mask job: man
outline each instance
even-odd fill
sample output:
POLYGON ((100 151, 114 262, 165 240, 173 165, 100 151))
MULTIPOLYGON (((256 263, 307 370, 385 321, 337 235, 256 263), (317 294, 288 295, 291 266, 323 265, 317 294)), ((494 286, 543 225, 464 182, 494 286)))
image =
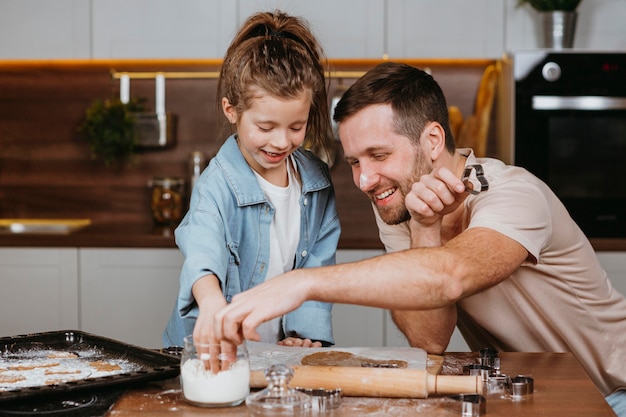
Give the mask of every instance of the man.
POLYGON ((354 183, 372 200, 382 241, 390 253, 355 263, 289 272, 240 295, 216 315, 216 336, 235 343, 257 338, 255 329, 260 323, 294 309, 307 300, 366 305, 392 310, 393 319, 412 345, 433 353, 443 353, 457 324, 473 351, 487 346, 506 351, 570 351, 575 355, 603 394, 626 405, 626 299, 612 287, 591 246, 559 200, 545 184, 522 168, 506 165, 494 159, 476 159, 470 149, 456 149, 448 125, 447 105, 441 89, 427 73, 403 64, 383 63, 369 71, 346 92, 334 111, 345 156, 352 169, 354 183), (474 181, 462 182, 467 167, 474 181))

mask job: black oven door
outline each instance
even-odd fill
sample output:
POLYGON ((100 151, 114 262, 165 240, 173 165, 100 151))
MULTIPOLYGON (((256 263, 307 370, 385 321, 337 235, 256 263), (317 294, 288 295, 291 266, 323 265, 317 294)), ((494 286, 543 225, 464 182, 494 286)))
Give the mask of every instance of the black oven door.
POLYGON ((626 238, 626 97, 593 95, 566 96, 562 95, 532 95, 519 92, 516 102, 515 145, 515 164, 526 168, 545 181, 562 201, 571 215, 589 238, 626 238))

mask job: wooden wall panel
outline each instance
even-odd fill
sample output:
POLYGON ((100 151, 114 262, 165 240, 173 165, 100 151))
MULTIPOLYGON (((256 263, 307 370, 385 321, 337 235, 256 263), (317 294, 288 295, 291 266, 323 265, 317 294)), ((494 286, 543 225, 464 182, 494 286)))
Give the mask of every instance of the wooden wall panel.
MULTIPOLYGON (((137 153, 132 163, 107 167, 100 161, 91 159, 89 145, 76 133, 85 111, 94 99, 105 99, 119 94, 119 83, 111 76, 111 70, 126 71, 215 71, 220 67, 217 61, 9 61, 0 63, 0 217, 86 217, 97 223, 115 222, 150 223, 148 180, 154 176, 165 175, 186 177, 188 173, 188 160, 192 151, 201 150, 209 157, 215 153, 226 136, 222 128, 223 119, 215 107, 216 79, 168 79, 166 83, 166 109, 177 116, 177 142, 174 148, 137 153)), ((338 199, 338 206, 344 231, 342 239, 357 249, 361 239, 377 241, 377 231, 368 202, 352 182, 349 166, 339 159, 332 170, 338 199)), ((476 89, 483 70, 491 61, 443 62, 415 62, 418 67, 428 66, 448 97, 449 104, 456 104, 466 114, 471 113, 476 89)), ((145 97, 149 108, 154 108, 154 80, 131 80, 131 96, 145 97)), ((365 70, 378 61, 347 62, 334 62, 334 70, 365 70)), ((355 78, 333 79, 330 89, 331 95, 338 83, 351 84, 355 78)))

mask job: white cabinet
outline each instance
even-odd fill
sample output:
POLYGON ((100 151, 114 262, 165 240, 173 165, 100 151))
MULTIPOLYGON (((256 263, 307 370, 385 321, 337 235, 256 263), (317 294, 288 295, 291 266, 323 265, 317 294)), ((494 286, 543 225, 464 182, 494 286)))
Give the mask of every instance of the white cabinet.
MULTIPOLYGON (((376 308, 342 304, 335 304, 333 311, 333 328, 336 345, 343 347, 357 346, 370 347, 388 346, 399 347, 408 346, 406 339, 402 333, 393 322, 390 314, 387 310, 376 308)), ((384 250, 338 250, 337 255, 337 263, 345 263, 364 259, 383 254, 384 250)), ((457 328, 456 329, 447 350, 456 352, 469 351, 469 348, 457 328)))
POLYGON ((450 0, 428 1, 400 0, 388 0, 386 29, 387 43, 385 52, 391 57, 474 58, 499 58, 505 51, 504 38, 500 34, 504 33, 506 1, 476 0, 468 1, 450 0))
MULTIPOLYGON (((529 7, 516 7, 517 0, 450 0, 428 1, 402 0, 317 0, 313 2, 290 0, 176 0, 54 0, 0 0, 0 58, 64 59, 69 58, 123 59, 134 58, 222 58, 237 28, 251 14, 258 11, 280 9, 308 20, 330 58, 382 58, 385 54, 392 58, 497 58, 512 50, 538 48, 539 36, 537 13, 529 7)), ((626 11, 626 3, 620 0, 585 0, 580 6, 575 47, 602 50, 623 50, 626 28, 621 18, 626 11)))
POLYGON ((341 0, 291 1, 257 0, 253 1, 240 1, 237 26, 243 23, 248 16, 260 10, 273 10, 278 8, 292 15, 304 17, 308 22, 322 45, 328 57, 335 58, 382 58, 386 51, 385 46, 386 37, 385 32, 386 26, 385 19, 386 2, 378 0, 341 0))
POLYGON ((30 0, 0 0, 0 58, 19 59, 57 59, 90 58, 90 11, 89 2, 84 0, 56 0, 52 1, 30 0))
POLYGON ((1 247, 0 252, 0 336, 8 336, 49 331, 77 329, 129 343, 151 348, 161 347, 161 334, 166 325, 178 292, 179 274, 183 259, 178 249, 132 249, 128 248, 112 249, 86 248, 13 248, 1 247))
MULTIPOLYGON (((364 347, 372 347, 385 346, 384 339, 384 329, 385 325, 384 314, 384 310, 376 308, 342 304, 335 304, 333 307, 333 332, 336 346, 347 347, 353 346, 364 347)), ((345 263, 359 260, 375 256, 383 253, 383 250, 337 250, 336 263, 345 263)))
MULTIPOLYGON (((184 259, 178 249, 92 248, 12 248, 2 247, 0 253, 0 336, 69 329, 77 329, 150 348, 161 347, 161 334, 166 324, 178 293, 180 270, 184 259)), ((407 341, 392 321, 388 312, 382 309, 342 304, 335 304, 333 311, 333 325, 336 346, 407 346, 407 341)), ((621 293, 626 294, 626 252, 599 252, 598 256, 613 284, 621 293)), ((338 250, 337 263, 349 262, 383 254, 382 250, 338 250)), ((453 336, 447 351, 470 351, 457 329, 453 336)))
POLYGON ((93 7, 92 14, 93 58, 222 58, 237 28, 237 2, 216 0, 132 0, 92 0, 93 7))
POLYGON ((605 270, 614 288, 624 295, 626 295, 626 252, 612 252, 609 251, 605 252, 598 252, 598 257, 602 266, 605 270))
POLYGON ((10 336, 29 333, 78 328, 78 291, 77 250, 73 248, 16 248, 2 247, 0 251, 0 336, 10 336))
POLYGON ((172 311, 179 287, 179 276, 184 258, 178 249, 147 249, 125 248, 116 249, 92 248, 79 249, 80 265, 80 324, 81 330, 133 344, 151 348, 158 348, 162 346, 161 335, 172 311))
POLYGON ((277 5, 275 0, 242 1, 198 0, 181 0, 174 2, 167 0, 137 0, 130 2, 123 0, 93 0, 93 58, 222 58, 238 27, 253 13, 263 10, 273 10, 278 7, 290 14, 305 17, 330 57, 353 58, 381 58, 384 52, 384 2, 377 0, 319 0, 315 2, 285 2, 277 5), (350 24, 346 24, 348 15, 350 24))

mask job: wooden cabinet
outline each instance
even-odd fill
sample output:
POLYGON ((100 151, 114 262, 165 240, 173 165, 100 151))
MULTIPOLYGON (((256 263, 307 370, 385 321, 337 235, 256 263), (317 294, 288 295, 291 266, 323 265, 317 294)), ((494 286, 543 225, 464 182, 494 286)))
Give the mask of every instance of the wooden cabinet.
POLYGON ((11 336, 19 334, 67 329, 77 329, 79 325, 78 314, 79 308, 78 287, 77 252, 76 248, 0 248, 0 336, 11 336))

